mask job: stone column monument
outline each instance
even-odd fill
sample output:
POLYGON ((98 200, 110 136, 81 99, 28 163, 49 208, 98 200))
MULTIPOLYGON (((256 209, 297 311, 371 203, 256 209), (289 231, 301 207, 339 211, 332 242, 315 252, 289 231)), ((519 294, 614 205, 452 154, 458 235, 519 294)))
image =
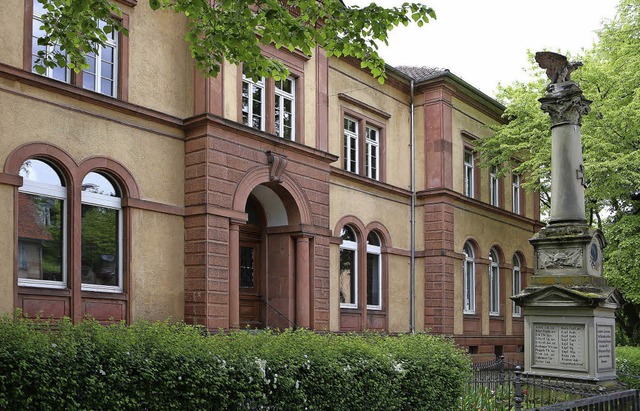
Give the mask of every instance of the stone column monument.
POLYGON ((546 96, 540 99, 542 110, 550 115, 552 139, 551 213, 548 225, 530 239, 535 251, 534 274, 528 287, 512 299, 523 308, 525 323, 525 373, 529 375, 543 375, 599 383, 615 380, 615 325, 614 312, 617 307, 615 290, 607 286, 603 277, 602 249, 605 243, 602 233, 589 227, 585 218, 584 183, 580 124, 582 116, 589 112, 590 101, 585 99, 578 84, 570 80, 570 74, 583 63, 567 61, 565 56, 549 52, 538 52, 535 59, 551 79, 546 96))

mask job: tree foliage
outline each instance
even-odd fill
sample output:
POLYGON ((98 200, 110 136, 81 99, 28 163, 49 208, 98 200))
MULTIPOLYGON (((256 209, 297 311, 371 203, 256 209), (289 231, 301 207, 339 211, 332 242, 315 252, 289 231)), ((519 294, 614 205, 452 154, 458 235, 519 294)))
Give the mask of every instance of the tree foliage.
MULTIPOLYGON (((197 68, 205 75, 216 76, 224 59, 234 64, 244 63, 245 71, 253 77, 270 77, 281 78, 289 74, 286 68, 280 61, 264 57, 260 51, 260 44, 271 44, 278 48, 296 49, 310 56, 318 44, 330 56, 350 56, 361 60, 361 67, 368 69, 382 83, 386 77, 384 62, 377 51, 378 41, 387 44, 388 32, 400 24, 407 25, 414 21, 419 27, 436 16, 433 9, 419 3, 405 3, 398 7, 384 8, 373 3, 363 8, 346 6, 339 0, 148 0, 153 10, 171 10, 186 17, 188 23, 185 38, 197 68)), ((42 20, 42 28, 46 35, 38 41, 40 46, 59 45, 59 51, 39 53, 36 70, 42 72, 48 67, 69 67, 77 72, 88 67, 85 52, 106 44, 108 33, 117 30, 127 34, 121 20, 122 12, 111 0, 36 0, 42 3, 47 11, 42 20), (101 20, 105 23, 102 27, 97 20, 101 20)))
MULTIPOLYGON (((582 131, 585 174, 588 184, 585 194, 586 198, 587 215, 591 215, 591 222, 604 230, 608 245, 605 250, 605 273, 611 284, 617 286, 625 295, 625 309, 620 311, 620 318, 631 343, 640 343, 640 262, 640 34, 640 0, 620 0, 615 18, 603 24, 598 33, 598 40, 591 49, 574 58, 584 62, 584 66, 574 73, 572 78, 580 84, 586 98, 593 101, 590 113, 583 117, 582 131)), ((543 97, 546 80, 542 70, 534 70, 537 78, 528 84, 518 83, 500 89, 499 98, 508 106, 505 115, 510 123, 497 127, 494 136, 479 142, 478 149, 485 164, 502 166, 505 173, 515 166, 516 170, 532 174, 527 186, 541 190, 542 198, 548 198, 550 175, 550 122, 548 116, 542 112, 536 99, 543 97)))

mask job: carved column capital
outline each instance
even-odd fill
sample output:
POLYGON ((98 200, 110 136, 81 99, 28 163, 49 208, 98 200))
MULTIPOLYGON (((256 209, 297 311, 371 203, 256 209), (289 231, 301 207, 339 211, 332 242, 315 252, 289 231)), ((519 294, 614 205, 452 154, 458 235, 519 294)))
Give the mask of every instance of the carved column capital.
POLYGON ((582 91, 576 83, 572 81, 552 84, 548 85, 546 96, 540 99, 541 109, 550 115, 552 127, 563 124, 581 125, 581 118, 589 112, 591 101, 584 98, 582 91))

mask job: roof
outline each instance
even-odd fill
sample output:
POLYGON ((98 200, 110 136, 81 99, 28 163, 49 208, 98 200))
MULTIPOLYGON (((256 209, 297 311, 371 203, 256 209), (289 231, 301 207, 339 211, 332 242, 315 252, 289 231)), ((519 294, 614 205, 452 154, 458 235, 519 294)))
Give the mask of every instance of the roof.
POLYGON ((446 73, 450 73, 448 69, 439 68, 423 66, 422 67, 410 66, 398 66, 394 68, 412 79, 417 82, 423 81, 429 79, 440 76, 446 73))

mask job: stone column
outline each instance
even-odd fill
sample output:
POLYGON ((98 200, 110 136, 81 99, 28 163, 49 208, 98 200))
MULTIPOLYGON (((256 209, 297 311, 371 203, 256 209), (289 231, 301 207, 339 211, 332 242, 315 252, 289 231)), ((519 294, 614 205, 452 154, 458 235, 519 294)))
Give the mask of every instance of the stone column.
POLYGON ((308 237, 302 236, 296 238, 296 312, 296 318, 295 322, 298 327, 306 328, 310 328, 310 298, 309 257, 310 253, 309 246, 310 242, 308 237))
POLYGON ((567 81, 549 85, 547 95, 540 100, 542 110, 550 115, 551 119, 552 144, 551 189, 551 208, 550 225, 565 224, 585 224, 584 179, 583 175, 581 133, 580 128, 582 115, 588 113, 590 101, 585 99, 578 85, 571 81, 567 81))
POLYGON ((239 294, 240 282, 240 262, 239 251, 240 247, 239 234, 239 223, 230 222, 229 231, 229 329, 235 329, 239 328, 240 322, 239 314, 240 310, 239 294))

